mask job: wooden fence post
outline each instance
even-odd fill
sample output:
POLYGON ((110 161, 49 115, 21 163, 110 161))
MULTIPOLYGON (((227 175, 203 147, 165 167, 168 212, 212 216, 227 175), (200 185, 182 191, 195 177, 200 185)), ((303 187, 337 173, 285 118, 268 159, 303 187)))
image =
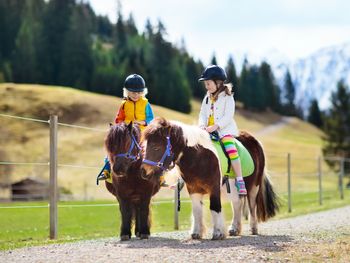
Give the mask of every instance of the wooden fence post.
POLYGON ((322 160, 320 155, 318 158, 318 177, 319 193, 319 204, 322 205, 323 203, 323 194, 322 190, 323 192, 322 185, 322 160))
POLYGON ((49 205, 50 211, 50 239, 57 239, 57 201, 58 197, 57 184, 57 136, 58 118, 55 114, 54 116, 50 116, 49 125, 50 123, 50 178, 49 191, 50 201, 49 205))
POLYGON ((339 181, 339 185, 340 197, 343 201, 344 197, 343 185, 344 169, 344 165, 345 161, 344 158, 341 158, 340 161, 340 166, 339 181))
POLYGON ((174 229, 177 230, 179 229, 179 209, 178 205, 179 201, 179 192, 180 194, 179 185, 179 178, 177 181, 177 186, 175 187, 174 196, 174 229))
POLYGON ((287 167, 288 183, 288 211, 290 214, 292 210, 291 197, 291 155, 289 152, 287 155, 287 167))

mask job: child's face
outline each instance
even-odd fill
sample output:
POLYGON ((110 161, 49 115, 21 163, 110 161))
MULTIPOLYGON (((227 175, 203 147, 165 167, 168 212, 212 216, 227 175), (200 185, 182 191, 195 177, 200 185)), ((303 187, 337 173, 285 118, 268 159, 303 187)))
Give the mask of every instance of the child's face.
POLYGON ((205 88, 206 88, 208 92, 212 94, 216 92, 217 88, 217 87, 214 81, 212 80, 205 80, 204 82, 205 88))
POLYGON ((144 92, 136 92, 128 91, 128 96, 131 100, 135 102, 139 100, 141 97, 143 93, 144 92))

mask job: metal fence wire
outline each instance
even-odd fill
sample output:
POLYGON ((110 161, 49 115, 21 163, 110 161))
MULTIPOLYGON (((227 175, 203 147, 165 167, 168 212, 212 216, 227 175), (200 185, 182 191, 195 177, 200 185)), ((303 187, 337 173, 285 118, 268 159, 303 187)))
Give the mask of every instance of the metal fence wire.
MULTIPOLYGON (((14 162, 7 160, 0 160, 0 166, 24 166, 41 167, 48 170, 49 176, 49 181, 35 182, 32 186, 24 185, 16 185, 9 182, 1 182, 0 186, 0 190, 7 189, 12 193, 11 200, 49 200, 48 206, 0 206, 1 209, 49 208, 50 212, 50 239, 57 239, 57 207, 108 206, 116 206, 113 204, 58 205, 58 199, 70 200, 71 196, 67 188, 63 194, 57 184, 58 169, 87 169, 96 172, 100 170, 100 165, 88 165, 64 163, 58 163, 57 159, 58 149, 58 126, 69 128, 79 129, 91 132, 106 133, 107 130, 81 126, 72 124, 60 123, 57 116, 50 116, 50 120, 43 120, 25 117, 15 116, 0 113, 0 117, 14 119, 18 121, 24 121, 48 124, 49 132, 49 154, 47 162, 38 161, 36 162, 24 162, 20 161, 14 162)), ((267 162, 268 172, 272 179, 275 185, 279 185, 277 191, 281 193, 287 193, 288 199, 288 211, 292 212, 292 188, 298 191, 303 191, 307 188, 311 188, 318 193, 319 204, 322 205, 325 196, 330 191, 339 191, 339 197, 344 200, 344 188, 345 164, 350 165, 350 159, 335 157, 299 158, 293 156, 289 153, 267 153, 267 162), (307 162, 311 167, 309 171, 305 172, 305 169, 299 169, 307 162), (333 169, 330 168, 329 163, 332 163, 333 169), (274 169, 274 167, 281 167, 278 169, 274 169), (293 181, 296 178, 301 179, 293 181)), ((165 202, 174 202, 174 228, 178 229, 178 209, 177 205, 178 191, 174 192, 174 200, 165 202)), ((84 184, 82 187, 82 199, 88 200, 88 185, 84 184)))

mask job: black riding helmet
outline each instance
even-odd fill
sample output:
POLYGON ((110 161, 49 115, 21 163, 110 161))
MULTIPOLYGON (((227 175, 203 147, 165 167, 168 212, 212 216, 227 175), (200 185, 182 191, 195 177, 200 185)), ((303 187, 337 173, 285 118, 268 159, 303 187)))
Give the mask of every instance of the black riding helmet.
POLYGON ((206 68, 200 77, 198 81, 213 80, 220 80, 224 81, 227 80, 227 76, 225 70, 219 66, 215 65, 211 65, 207 67, 206 68))
POLYGON ((135 92, 143 92, 146 87, 145 86, 145 82, 143 78, 140 75, 136 74, 130 74, 125 80, 124 86, 128 91, 135 92))

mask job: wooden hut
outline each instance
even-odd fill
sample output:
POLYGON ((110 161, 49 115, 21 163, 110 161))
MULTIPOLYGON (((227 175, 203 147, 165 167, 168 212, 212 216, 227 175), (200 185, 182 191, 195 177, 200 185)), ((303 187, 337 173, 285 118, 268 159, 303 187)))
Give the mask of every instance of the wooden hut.
POLYGON ((15 201, 19 201, 40 200, 47 200, 49 197, 49 183, 45 181, 35 178, 26 178, 24 179, 19 181, 12 184, 11 186, 12 200, 15 201))

